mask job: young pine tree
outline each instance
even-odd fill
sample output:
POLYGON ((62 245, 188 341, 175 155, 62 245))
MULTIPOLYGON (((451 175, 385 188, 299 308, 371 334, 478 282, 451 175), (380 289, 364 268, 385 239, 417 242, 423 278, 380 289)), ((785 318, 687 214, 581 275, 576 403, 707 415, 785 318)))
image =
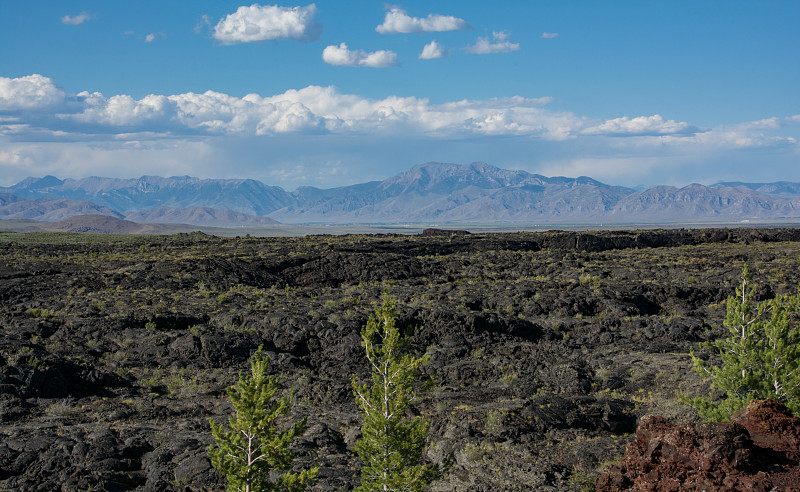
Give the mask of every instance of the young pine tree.
POLYGON ((292 395, 284 393, 279 398, 275 396, 279 389, 277 377, 266 375, 268 360, 261 346, 251 359, 251 375, 240 373, 238 384, 227 389, 234 408, 234 413, 229 419, 228 430, 210 418, 210 424, 216 444, 209 447, 209 453, 214 467, 228 479, 228 492, 288 491, 293 492, 302 491, 315 480, 318 471, 317 467, 296 473, 285 472, 275 484, 269 480, 269 470, 287 470, 291 465, 294 455, 288 448, 293 439, 305 431, 306 419, 295 423, 287 431, 279 431, 276 420, 290 412, 292 395))
POLYGON ((422 464, 422 454, 430 424, 421 417, 408 418, 405 413, 420 394, 413 389, 419 375, 419 368, 428 360, 427 356, 416 358, 408 352, 408 342, 395 325, 395 304, 388 295, 384 295, 382 307, 377 307, 362 331, 362 342, 372 373, 371 385, 359 383, 353 374, 352 381, 355 397, 364 414, 364 423, 362 427, 362 439, 356 443, 355 448, 363 463, 361 485, 355 490, 361 492, 384 491, 422 491, 439 474, 438 467, 422 464))
POLYGON ((800 409, 800 330, 797 323, 798 308, 800 304, 798 295, 781 295, 760 303, 755 302, 751 275, 745 265, 742 274, 742 281, 734 296, 729 297, 727 303, 727 314, 724 324, 730 332, 727 338, 704 343, 700 347, 711 348, 718 355, 720 364, 714 366, 691 352, 696 371, 710 378, 713 386, 726 395, 719 403, 707 398, 695 398, 688 401, 705 419, 719 421, 729 420, 735 411, 745 406, 753 399, 774 399, 785 404, 797 414, 800 409))

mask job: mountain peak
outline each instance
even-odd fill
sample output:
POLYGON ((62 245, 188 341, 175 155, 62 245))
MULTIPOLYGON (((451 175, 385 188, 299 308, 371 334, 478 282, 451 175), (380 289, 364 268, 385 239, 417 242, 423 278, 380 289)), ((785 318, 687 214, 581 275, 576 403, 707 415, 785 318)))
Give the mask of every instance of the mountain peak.
POLYGON ((47 188, 61 186, 64 181, 51 175, 47 175, 41 178, 28 177, 13 186, 12 189, 17 190, 30 190, 47 188))

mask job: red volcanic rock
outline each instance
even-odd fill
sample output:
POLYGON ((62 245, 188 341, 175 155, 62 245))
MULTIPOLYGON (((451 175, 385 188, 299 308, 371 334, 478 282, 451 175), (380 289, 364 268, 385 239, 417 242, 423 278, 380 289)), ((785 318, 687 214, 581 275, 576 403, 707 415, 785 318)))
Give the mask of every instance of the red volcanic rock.
POLYGON ((677 425, 666 422, 663 418, 651 416, 643 418, 636 433, 636 441, 630 443, 619 466, 610 467, 597 481, 597 491, 694 491, 698 490, 731 491, 800 491, 800 419, 794 417, 787 407, 772 400, 752 401, 749 406, 735 413, 732 422, 677 425))

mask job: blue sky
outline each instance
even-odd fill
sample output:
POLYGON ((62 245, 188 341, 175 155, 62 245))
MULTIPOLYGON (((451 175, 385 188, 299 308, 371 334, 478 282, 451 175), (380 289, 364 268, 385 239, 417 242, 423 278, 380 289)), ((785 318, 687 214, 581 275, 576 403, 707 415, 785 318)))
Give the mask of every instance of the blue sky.
POLYGON ((187 2, 25 1, 0 0, 0 185, 10 185, 29 175, 137 177, 144 174, 257 179, 292 190, 303 185, 330 187, 388 177, 425 161, 468 163, 475 161, 548 175, 589 176, 611 184, 634 185, 709 183, 720 181, 800 181, 800 3, 796 1, 509 1, 475 2, 455 1, 386 3, 369 1, 257 4, 216 0, 187 2))

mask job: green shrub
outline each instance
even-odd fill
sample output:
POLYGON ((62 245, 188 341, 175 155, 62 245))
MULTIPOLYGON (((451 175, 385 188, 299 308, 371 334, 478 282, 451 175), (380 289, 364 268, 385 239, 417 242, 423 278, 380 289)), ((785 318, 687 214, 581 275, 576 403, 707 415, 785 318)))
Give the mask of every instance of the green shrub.
POLYGON ((785 404, 796 413, 800 410, 800 332, 797 321, 800 304, 800 295, 780 295, 760 303, 755 302, 751 276, 745 265, 742 274, 742 280, 734 296, 729 297, 727 303, 727 314, 724 324, 729 330, 729 337, 701 344, 701 348, 711 349, 719 358, 719 363, 715 364, 701 358, 692 351, 691 355, 696 371, 710 379, 713 386, 725 395, 721 401, 715 401, 710 398, 692 398, 687 400, 705 419, 719 421, 729 420, 735 411, 745 406, 753 399, 774 399, 785 404))
POLYGON ((395 325, 395 303, 385 294, 382 307, 376 307, 362 332, 362 342, 372 373, 372 384, 359 384, 354 374, 352 380, 356 401, 364 413, 363 436, 354 447, 363 463, 361 485, 355 490, 360 492, 393 490, 422 491, 439 473, 438 467, 422 464, 422 454, 430 423, 421 417, 407 418, 406 412, 419 395, 413 387, 419 375, 419 368, 428 360, 427 356, 417 358, 409 353, 407 340, 395 325))
POLYGON ((275 482, 270 482, 270 470, 288 470, 295 456, 288 448, 294 438, 305 431, 306 419, 294 423, 289 429, 280 432, 276 420, 290 413, 292 395, 285 393, 276 398, 279 389, 277 376, 266 376, 268 360, 260 347, 251 359, 251 372, 249 376, 240 373, 238 384, 227 389, 235 412, 229 419, 228 430, 210 418, 210 424, 216 444, 209 447, 209 453, 213 466, 228 480, 228 492, 241 491, 247 492, 284 490, 294 492, 302 491, 316 479, 318 466, 296 473, 287 471, 275 482))

